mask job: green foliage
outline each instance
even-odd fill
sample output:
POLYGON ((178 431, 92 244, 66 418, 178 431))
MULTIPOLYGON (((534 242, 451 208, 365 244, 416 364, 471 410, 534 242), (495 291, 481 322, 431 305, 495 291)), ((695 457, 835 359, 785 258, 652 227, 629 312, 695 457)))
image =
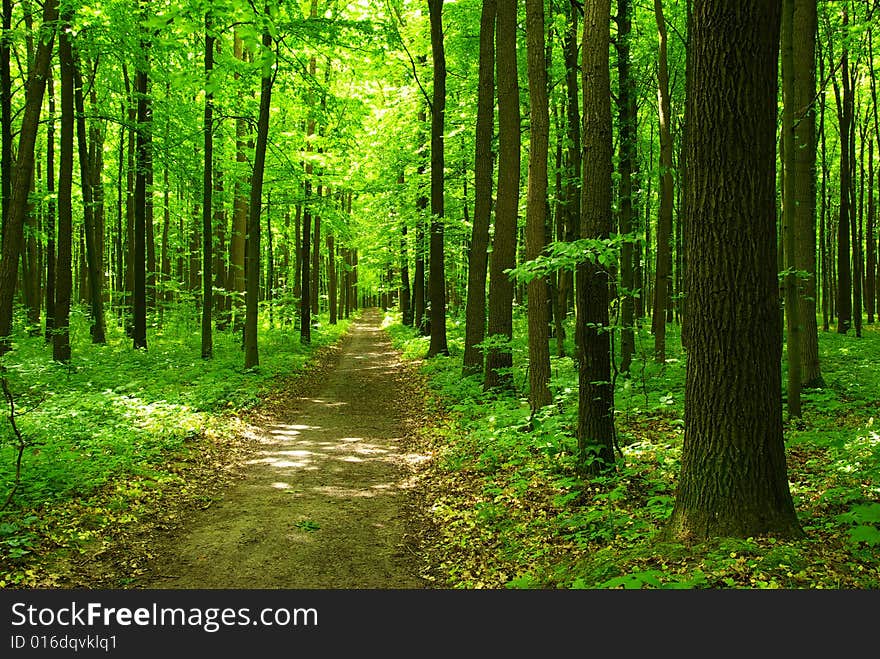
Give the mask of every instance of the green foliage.
MULTIPOLYGON (((519 388, 511 394, 484 393, 481 376, 461 377, 460 359, 425 360, 422 365, 449 418, 433 447, 437 454, 435 519, 441 537, 436 559, 452 588, 562 588, 880 588, 880 565, 875 548, 880 544, 880 440, 874 418, 880 398, 880 380, 871 365, 880 361, 880 334, 867 329, 856 354, 851 338, 820 334, 826 388, 804 391, 804 423, 786 430, 790 485, 807 538, 796 541, 773 538, 723 539, 692 546, 661 542, 659 534, 672 510, 684 431, 684 388, 686 355, 680 348, 677 325, 667 326, 667 362, 655 364, 648 328, 636 327, 636 353, 630 373, 615 377, 616 423, 621 454, 616 473, 584 480, 576 470, 577 373, 572 357, 553 357, 551 369, 554 403, 531 415, 525 396, 527 355, 522 315, 516 314, 514 338, 508 344, 514 355, 513 377, 519 388)), ((396 345, 405 347, 415 334, 391 322, 388 329, 396 345)), ((451 341, 461 329, 457 326, 450 334, 451 341)))
MULTIPOLYGON (((17 421, 30 444, 23 457, 22 480, 11 506, 0 513, 0 557, 19 560, 46 539, 33 530, 39 518, 29 511, 63 506, 72 501, 86 501, 101 489, 112 488, 115 483, 129 483, 121 494, 120 510, 96 520, 98 527, 125 522, 126 501, 142 495, 147 490, 177 479, 175 460, 186 459, 198 438, 221 438, 236 430, 238 416, 259 403, 274 381, 300 372, 316 349, 337 341, 348 325, 346 320, 336 325, 322 324, 307 348, 301 345, 292 325, 272 327, 264 320, 259 330, 262 349, 260 369, 243 370, 239 335, 216 332, 213 360, 199 359, 199 332, 190 311, 166 310, 164 326, 151 328, 147 351, 132 351, 124 331, 110 323, 107 346, 90 345, 84 317, 76 313, 72 330, 74 360, 69 366, 53 363, 41 337, 17 339, 15 350, 4 357, 7 377, 25 412, 17 421)), ((0 497, 4 498, 12 485, 15 464, 9 424, 4 420, 0 428, 0 497)), ((94 534, 86 529, 78 540, 86 540, 94 534)))

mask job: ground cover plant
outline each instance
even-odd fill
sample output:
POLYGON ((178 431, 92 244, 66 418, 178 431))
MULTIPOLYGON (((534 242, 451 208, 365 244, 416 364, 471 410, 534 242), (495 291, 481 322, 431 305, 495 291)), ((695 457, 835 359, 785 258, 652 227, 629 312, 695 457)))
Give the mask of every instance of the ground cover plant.
MULTIPOLYGON (((298 330, 292 325, 262 324, 262 341, 271 348, 256 369, 242 368, 240 336, 217 334, 213 360, 198 357, 198 318, 181 310, 150 329, 151 350, 133 352, 122 328, 110 324, 106 346, 88 344, 88 329, 80 313, 73 329, 77 357, 67 364, 56 364, 45 352, 41 336, 17 340, 14 363, 7 364, 3 374, 14 403, 16 426, 25 444, 16 484, 17 440, 11 424, 4 421, 0 435, 0 496, 8 501, 0 513, 0 586, 51 586, 63 581, 63 566, 47 567, 41 563, 64 556, 73 561, 87 550, 96 553, 95 545, 112 547, 125 532, 142 532, 147 525, 144 515, 161 516, 165 524, 173 524, 186 506, 207 505, 234 472, 238 458, 248 450, 248 412, 271 396, 272 392, 302 372, 318 350, 339 340, 349 323, 345 319, 332 326, 321 317, 313 329, 313 342, 307 346, 292 338, 298 330)), ((137 576, 139 565, 130 566, 129 580, 137 576)))
MULTIPOLYGON (((647 348, 651 334, 643 327, 637 335, 637 352, 630 375, 616 377, 615 412, 619 458, 616 472, 585 479, 578 473, 575 458, 576 378, 571 357, 552 359, 553 404, 532 415, 525 395, 526 369, 513 367, 518 396, 484 392, 478 376, 461 378, 462 323, 450 322, 450 356, 421 362, 442 411, 444 432, 430 442, 438 454, 430 475, 424 477, 431 490, 431 514, 439 539, 431 554, 451 588, 810 588, 877 589, 880 585, 880 377, 875 365, 880 357, 880 335, 874 327, 864 333, 856 356, 850 342, 833 333, 820 333, 826 387, 805 391, 803 417, 785 428, 787 462, 796 509, 806 535, 797 541, 768 537, 737 539, 726 538, 688 546, 659 539, 671 511, 681 455, 686 354, 681 349, 676 326, 670 326, 667 363, 656 364, 647 348)), ((422 359, 428 340, 388 316, 386 322, 395 343, 412 359, 422 359)), ((525 341, 513 341, 514 364, 524 364, 525 341)))

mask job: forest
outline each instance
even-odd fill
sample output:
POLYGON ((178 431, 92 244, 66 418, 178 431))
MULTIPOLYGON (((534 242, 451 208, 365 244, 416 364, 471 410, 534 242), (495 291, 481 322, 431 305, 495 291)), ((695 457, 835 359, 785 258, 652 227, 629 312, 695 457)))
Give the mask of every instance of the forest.
POLYGON ((2 153, 2 254, 0 264, 0 588, 880 589, 880 122, 877 105, 879 0, 827 0, 264 0, 1 0, 0 77, 2 153))

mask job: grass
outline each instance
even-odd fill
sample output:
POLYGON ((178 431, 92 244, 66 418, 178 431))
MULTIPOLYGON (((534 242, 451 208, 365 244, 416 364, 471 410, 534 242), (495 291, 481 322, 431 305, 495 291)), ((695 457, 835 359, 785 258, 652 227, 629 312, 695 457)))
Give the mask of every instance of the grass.
MULTIPOLYGON (((239 335, 228 332, 214 332, 212 360, 200 359, 200 321, 197 313, 181 309, 166 311, 163 324, 154 321, 148 332, 148 351, 134 351, 123 330, 109 317, 107 346, 91 345, 83 309, 75 309, 72 318, 72 361, 67 365, 56 364, 42 338, 17 334, 13 351, 2 358, 6 376, 16 404, 16 422, 28 446, 23 455, 21 481, 10 504, 0 512, 0 586, 53 585, 53 578, 34 564, 59 547, 72 554, 140 522, 140 517, 164 497, 205 498, 189 480, 192 468, 217 472, 208 479, 221 477, 229 452, 246 428, 243 418, 281 378, 298 374, 318 348, 336 342, 347 329, 347 320, 330 326, 322 316, 309 346, 300 345, 298 329, 262 318, 259 330, 260 366, 245 371, 239 335)), ((16 449, 11 426, 5 419, 0 427, 0 505, 14 485, 16 449)))
MULTIPOLYGON (((880 421, 880 334, 875 326, 865 326, 863 339, 820 332, 820 352, 826 387, 805 392, 803 420, 786 426, 785 437, 792 494, 806 538, 794 542, 776 538, 720 539, 693 547, 659 542, 658 533, 672 510, 684 431, 684 387, 686 356, 681 351, 677 325, 668 326, 666 364, 653 362, 653 338, 646 327, 637 334, 637 353, 630 376, 618 375, 615 389, 617 437, 621 453, 616 474, 585 480, 577 475, 574 458, 578 383, 571 358, 552 358, 553 403, 531 419, 526 399, 527 355, 525 319, 517 313, 513 345, 515 394, 500 396, 483 393, 479 376, 462 378, 463 322, 452 318, 448 325, 450 355, 425 361, 422 367, 438 397, 438 415, 444 419, 434 439, 426 436, 438 458, 423 480, 431 495, 436 544, 429 551, 446 585, 457 588, 794 588, 875 589, 880 587, 880 421)), ((390 316, 387 328, 397 346, 411 359, 423 358, 428 342, 390 316)))

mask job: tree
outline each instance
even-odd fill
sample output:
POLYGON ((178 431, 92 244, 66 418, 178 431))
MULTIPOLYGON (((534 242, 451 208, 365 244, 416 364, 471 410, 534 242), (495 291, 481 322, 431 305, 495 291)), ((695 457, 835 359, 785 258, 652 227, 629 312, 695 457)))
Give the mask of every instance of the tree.
POLYGON ((213 355, 212 329, 213 289, 213 280, 211 276, 213 261, 213 229, 212 224, 213 210, 213 111, 214 97, 211 80, 213 65, 215 37, 212 33, 212 22, 210 10, 205 13, 204 24, 205 31, 204 45, 205 93, 203 127, 204 150, 203 155, 202 253, 202 266, 203 276, 201 332, 201 358, 210 359, 213 355))
POLYGON ((820 367, 816 313, 817 286, 816 241, 816 67, 815 59, 817 20, 816 0, 795 0, 792 18, 792 114, 793 124, 791 169, 793 204, 793 227, 797 240, 793 250, 795 265, 798 271, 807 273, 800 292, 799 299, 801 382, 803 387, 813 388, 825 386, 820 367))
POLYGON ((259 364, 257 335, 258 321, 258 307, 260 284, 260 222, 264 174, 268 137, 272 86, 274 78, 273 66, 274 62, 271 47, 273 42, 270 31, 270 11, 268 5, 265 10, 265 23, 263 27, 262 40, 263 51, 261 55, 262 71, 260 101, 250 198, 250 209, 247 234, 245 348, 245 369, 253 368, 259 364))
MULTIPOLYGON (((496 61, 499 127, 499 162, 493 246, 489 261, 490 277, 487 337, 492 340, 509 341, 512 337, 512 308, 514 288, 512 282, 505 271, 515 266, 520 170, 520 117, 516 49, 517 0, 498 0, 496 24, 496 61)), ((489 389, 510 386, 512 381, 507 371, 512 365, 512 354, 509 347, 494 345, 487 352, 483 387, 489 389)))
MULTIPOLYGON (((70 15, 66 12, 61 18, 62 27, 59 37, 60 95, 60 122, 58 208, 58 235, 56 269, 56 290, 53 345, 53 360, 66 364, 71 358, 69 320, 72 292, 72 194, 74 119, 74 87, 73 58, 69 27, 70 15)), ((14 239, 10 233, 8 239, 14 239)))
POLYGON ((56 22, 58 18, 58 0, 47 0, 44 4, 41 36, 35 57, 33 67, 29 70, 25 103, 19 134, 19 143, 10 195, 3 226, 4 233, 0 263, 0 356, 9 350, 13 315, 13 302, 18 276, 18 269, 23 237, 23 229, 28 206, 28 200, 35 162, 34 153, 38 131, 38 126, 48 74, 51 64, 56 22))
POLYGON ((483 369, 483 351, 476 346, 484 341, 486 330, 486 275, 488 259, 489 230, 491 219, 493 162, 492 153, 492 140, 494 132, 494 86, 495 48, 494 37, 497 8, 497 0, 486 0, 482 5, 480 25, 480 49, 475 148, 474 216, 468 260, 468 278, 466 310, 465 346, 463 360, 463 374, 481 373, 483 369))
MULTIPOLYGON (((141 39, 141 50, 136 69, 135 90, 137 113, 135 147, 135 164, 133 242, 132 264, 133 268, 133 311, 132 336, 134 349, 147 349, 146 321, 147 301, 146 279, 147 233, 147 170, 151 165, 150 151, 152 114, 149 93, 149 79, 148 68, 149 64, 148 41, 141 39)), ((146 17, 145 5, 142 5, 142 17, 146 17)))
POLYGON ((692 50, 686 85, 689 126, 685 157, 688 184, 685 193, 688 311, 687 335, 688 355, 685 398, 685 434, 675 507, 665 530, 667 537, 695 540, 724 535, 743 537, 767 534, 788 538, 801 533, 789 490, 782 430, 780 316, 778 306, 775 193, 777 74, 781 3, 756 0, 730 3, 725 0, 693 0, 689 31, 692 50))
MULTIPOLYGON (((614 464, 614 401, 611 377, 611 348, 608 307, 610 274, 607 268, 595 261, 586 261, 578 264, 576 272, 578 375, 579 396, 577 433, 580 469, 587 474, 596 474, 614 464)), ((583 98, 583 145, 580 235, 582 239, 608 239, 612 223, 612 160, 613 156, 609 59, 610 31, 610 0, 589 0, 584 7, 582 76, 583 98)))
MULTIPOLYGON (((544 252, 548 180, 549 112, 547 88, 547 71, 545 59, 545 25, 543 0, 527 0, 526 9, 527 52, 531 126, 530 131, 526 231, 526 259, 534 260, 544 252)), ((544 277, 539 276, 531 279, 528 284, 529 403, 533 412, 551 403, 552 397, 549 387, 550 373, 547 283, 544 277)))
MULTIPOLYGON (((619 233, 625 236, 633 232, 633 172, 637 156, 637 100, 630 74, 631 6, 631 0, 618 0, 618 13, 617 17, 618 31, 617 47, 618 59, 618 108, 619 144, 618 172, 619 176, 619 233)), ((634 324, 634 290, 636 286, 633 268, 633 244, 629 239, 621 244, 620 258, 621 300, 621 355, 620 370, 625 373, 629 371, 635 349, 634 324)))
POLYGON ((673 146, 671 132, 671 116, 667 48, 667 29, 661 0, 654 0, 654 10, 659 42, 658 55, 658 99, 660 138, 660 205, 658 213, 654 303, 652 319, 655 342, 655 360, 659 363, 665 362, 666 311, 668 306, 671 280, 671 248, 670 241, 672 229, 673 199, 673 146))
POLYGON ((794 0, 783 0, 781 27, 781 53, 784 109, 782 127, 782 147, 784 163, 782 220, 784 252, 786 270, 785 281, 785 308, 787 336, 786 341, 788 361, 787 378, 787 404, 790 417, 801 417, 801 356, 801 321, 795 257, 795 185, 794 162, 795 157, 794 130, 795 122, 793 52, 793 34, 794 0))
POLYGON ((431 326, 428 356, 448 355, 446 324, 446 287, 444 243, 444 144, 446 89, 446 64, 443 40, 442 12, 443 0, 428 0, 430 17, 433 70, 433 94, 431 108, 431 214, 429 249, 429 294, 431 302, 430 322, 431 326))

